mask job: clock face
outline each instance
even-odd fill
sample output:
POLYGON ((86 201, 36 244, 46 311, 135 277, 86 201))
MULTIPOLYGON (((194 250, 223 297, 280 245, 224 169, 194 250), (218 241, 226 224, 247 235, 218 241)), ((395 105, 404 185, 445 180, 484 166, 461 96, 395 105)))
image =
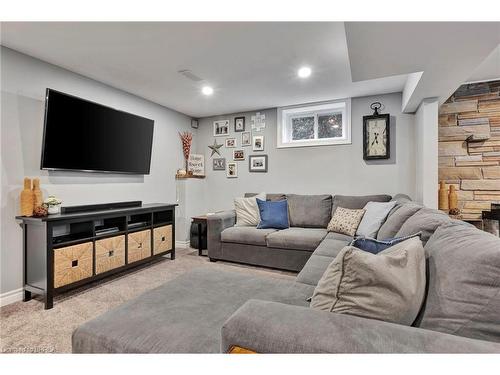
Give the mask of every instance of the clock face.
POLYGON ((367 121, 366 130, 366 153, 368 157, 382 157, 387 155, 387 123, 385 118, 379 118, 375 119, 371 119, 367 121))

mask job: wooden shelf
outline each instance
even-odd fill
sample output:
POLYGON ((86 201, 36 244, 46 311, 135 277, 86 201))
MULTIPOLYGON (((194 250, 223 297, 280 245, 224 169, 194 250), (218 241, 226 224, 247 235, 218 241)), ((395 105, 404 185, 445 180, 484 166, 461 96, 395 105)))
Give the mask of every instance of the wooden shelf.
POLYGON ((187 175, 176 175, 175 178, 178 179, 189 179, 193 178, 198 179, 204 179, 206 176, 187 175))

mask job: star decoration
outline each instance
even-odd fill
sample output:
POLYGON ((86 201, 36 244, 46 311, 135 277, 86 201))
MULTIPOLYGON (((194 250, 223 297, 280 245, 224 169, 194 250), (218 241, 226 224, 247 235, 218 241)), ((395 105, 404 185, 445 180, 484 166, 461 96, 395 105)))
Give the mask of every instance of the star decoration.
POLYGON ((217 140, 215 138, 214 143, 214 144, 210 146, 208 146, 212 151, 211 156, 210 154, 211 158, 214 154, 219 154, 217 155, 221 156, 219 148, 220 149, 222 146, 222 144, 217 144, 217 140))

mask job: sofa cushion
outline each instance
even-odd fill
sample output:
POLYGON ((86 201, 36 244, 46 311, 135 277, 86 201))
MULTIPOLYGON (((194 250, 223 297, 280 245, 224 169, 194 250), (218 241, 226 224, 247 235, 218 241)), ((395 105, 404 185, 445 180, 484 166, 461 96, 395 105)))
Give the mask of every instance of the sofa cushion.
POLYGON ((425 295, 425 256, 421 241, 414 237, 391 247, 375 255, 350 246, 345 247, 329 265, 317 285, 311 300, 311 308, 338 313, 348 314, 406 325, 411 325, 419 312, 425 295))
POLYGON ((381 226, 377 235, 377 239, 382 240, 395 237, 398 232, 406 221, 418 211, 423 207, 417 203, 407 202, 396 208, 396 210, 390 213, 383 225, 381 226))
POLYGON ((426 302, 419 325, 422 328, 478 339, 500 342, 500 239, 463 222, 454 221, 442 226, 432 235, 425 247, 428 257, 428 265, 429 274, 428 278, 429 290, 426 302))
POLYGON ((252 227, 230 227, 221 232, 221 241, 224 242, 247 244, 262 246, 266 246, 266 237, 270 234, 276 232, 276 229, 259 229, 252 227))
POLYGON ((362 209, 367 203, 371 201, 376 202, 387 202, 391 200, 391 196, 387 195, 375 195, 357 196, 333 195, 332 212, 332 217, 337 207, 342 207, 350 209, 362 209))
MULTIPOLYGON (((281 200, 286 199, 286 195, 281 193, 269 193, 267 194, 266 195, 266 200, 271 201, 277 201, 281 200)), ((246 198, 250 197, 254 197, 259 194, 255 193, 245 193, 244 196, 246 198)))
POLYGON ((272 248, 291 249, 313 251, 317 248, 327 233, 326 229, 316 228, 304 228, 292 227, 287 229, 278 231, 270 234, 266 237, 267 246, 272 248))
POLYGON ((361 236, 372 238, 375 238, 380 228, 385 221, 389 213, 397 203, 393 201, 389 202, 369 202, 364 206, 365 212, 356 232, 356 235, 361 236))
POLYGON ((290 219, 290 226, 297 227, 326 228, 331 217, 332 201, 332 195, 305 195, 287 194, 287 198, 288 202, 290 219))
POLYGON ((250 276, 242 272, 229 272, 217 267, 203 268, 191 271, 152 290, 78 327, 73 334, 72 341, 73 353, 220 353, 221 337, 220 333, 224 322, 242 305, 248 300, 253 298, 296 305, 307 306, 307 298, 312 293, 313 287, 288 280, 282 280, 274 277, 250 276))
POLYGON ((314 286, 316 286, 318 282, 321 278, 328 266, 343 248, 348 245, 348 241, 329 238, 331 233, 329 233, 313 253, 298 275, 297 276, 296 281, 302 283, 314 286))
POLYGON ((402 237, 411 235, 421 231, 421 239, 424 245, 439 226, 451 222, 451 220, 448 215, 441 211, 427 208, 424 207, 416 212, 416 213, 406 220, 397 233, 395 237, 402 237))
POLYGON ((350 242, 353 240, 353 236, 351 236, 344 234, 333 232, 328 232, 327 237, 326 235, 325 239, 332 239, 339 240, 343 241, 350 242))

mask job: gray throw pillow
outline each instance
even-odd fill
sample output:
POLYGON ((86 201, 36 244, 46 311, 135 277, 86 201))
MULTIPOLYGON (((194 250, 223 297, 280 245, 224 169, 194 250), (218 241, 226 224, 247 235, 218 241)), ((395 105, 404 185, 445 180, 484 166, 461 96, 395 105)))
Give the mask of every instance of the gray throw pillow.
POLYGON ((477 229, 471 225, 457 221, 439 227, 425 246, 429 264, 428 287, 429 291, 419 324, 422 328, 478 339, 500 342, 500 238, 477 229))
POLYGON ((420 239, 414 237, 391 247, 375 255, 351 246, 344 247, 327 268, 315 289, 310 304, 312 308, 391 322, 406 325, 411 325, 417 316, 424 299, 426 279, 425 268, 425 255, 420 239))
POLYGON ((331 218, 332 200, 332 195, 307 195, 287 194, 286 198, 288 202, 290 222, 290 227, 319 228, 326 228, 331 218))
POLYGON ((364 206, 365 213, 357 229, 356 234, 357 236, 361 236, 369 238, 375 238, 381 226, 384 222, 389 213, 396 204, 397 203, 392 201, 390 202, 369 202, 364 206))
POLYGON ((424 206, 415 203, 409 202, 402 205, 393 212, 389 214, 385 222, 381 227, 377 235, 377 239, 382 240, 390 238, 394 238, 405 222, 418 211, 424 206))

